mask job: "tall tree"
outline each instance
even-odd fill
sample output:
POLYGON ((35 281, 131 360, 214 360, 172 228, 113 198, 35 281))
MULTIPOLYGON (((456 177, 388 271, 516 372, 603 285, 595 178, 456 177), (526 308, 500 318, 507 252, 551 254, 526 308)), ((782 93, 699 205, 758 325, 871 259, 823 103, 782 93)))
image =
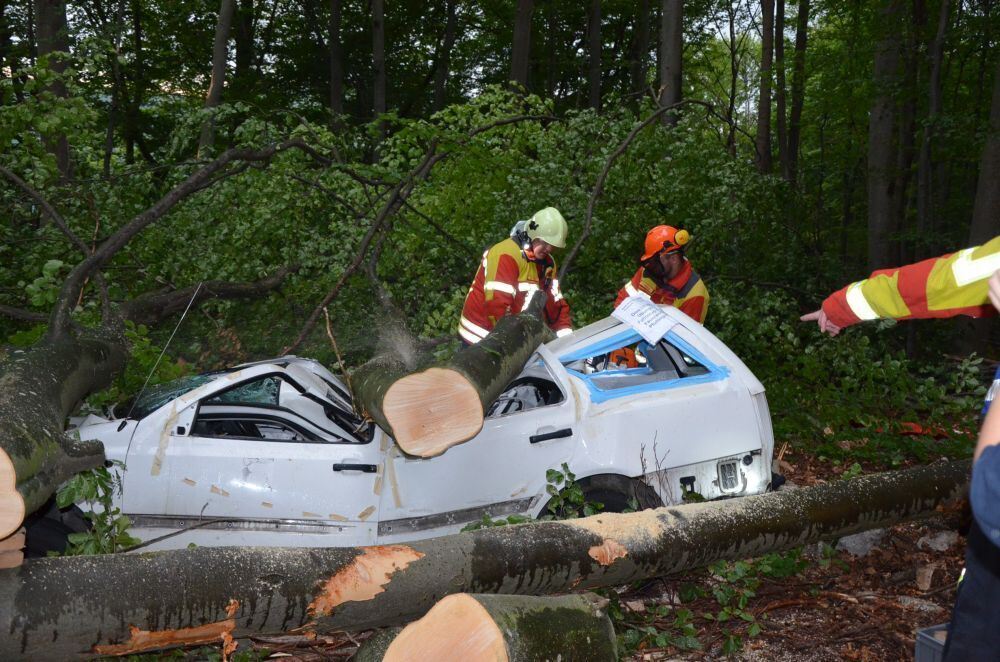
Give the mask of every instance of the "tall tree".
POLYGON ((329 90, 329 106, 336 122, 338 117, 344 113, 344 97, 343 93, 344 75, 341 28, 342 16, 342 0, 330 0, 330 14, 328 26, 329 64, 330 85, 329 90))
POLYGON ((988 132, 980 160, 978 182, 969 237, 969 245, 978 245, 1000 233, 1000 164, 1000 57, 998 55, 994 77, 988 132))
POLYGON ((513 29, 511 60, 510 80, 526 89, 528 85, 528 74, 529 66, 532 16, 534 9, 534 0, 518 0, 513 29))
POLYGON ((600 111, 601 97, 601 77, 602 73, 601 60, 601 0, 591 0, 588 24, 588 56, 589 106, 600 111))
POLYGON ((637 93, 645 89, 647 84, 647 59, 649 48, 650 14, 649 0, 639 0, 636 12, 635 25, 635 32, 632 49, 630 67, 631 88, 630 92, 637 93))
MULTIPOLYGON (((941 77, 943 58, 944 42, 949 23, 951 0, 941 0, 937 29, 929 49, 930 69, 928 84, 928 105, 926 121, 921 142, 917 178, 917 226, 920 236, 925 237, 931 236, 934 224, 933 215, 934 199, 933 182, 932 145, 937 122, 942 111, 942 88, 941 77)), ((918 258, 926 257, 927 253, 918 245, 918 258)))
POLYGON ((372 18, 373 60, 374 87, 373 98, 373 111, 375 116, 379 116, 387 112, 386 88, 385 41, 384 0, 372 0, 371 4, 372 18))
POLYGON ((253 79, 252 68, 256 61, 255 48, 255 20, 256 16, 254 0, 239 0, 239 4, 235 11, 233 36, 235 44, 235 53, 234 88, 245 94, 251 91, 253 79))
MULTIPOLYGON (((217 107, 221 102, 228 56, 228 40, 231 28, 234 10, 234 0, 221 0, 213 47, 212 70, 210 84, 204 107, 208 109, 217 107)), ((214 142, 214 119, 209 119, 204 123, 199 143, 199 155, 212 148, 214 142)))
POLYGON ((795 43, 791 92, 792 97, 787 139, 787 169, 785 173, 785 179, 793 184, 797 183, 798 171, 798 163, 801 129, 801 118, 805 97, 805 58, 808 34, 809 6, 809 0, 799 0, 795 43))
MULTIPOLYGON (((49 63, 52 70, 58 74, 63 74, 67 67, 66 57, 69 53, 69 43, 65 0, 34 0, 36 48, 38 57, 50 55, 49 63), (61 52, 66 55, 56 55, 61 52)), ((71 167, 69 143, 64 133, 46 136, 46 143, 55 157, 60 175, 64 180, 71 176, 71 167)), ((58 97, 67 98, 67 88, 59 77, 49 86, 48 91, 58 97)))
POLYGON ((759 170, 764 173, 770 172, 772 168, 771 135, 771 92, 772 62, 774 35, 774 0, 761 0, 762 14, 762 29, 760 79, 758 103, 758 116, 756 141, 757 161, 759 170))
POLYGON ((440 52, 435 63, 433 98, 432 107, 434 111, 441 110, 446 105, 447 97, 446 83, 450 73, 451 59, 451 52, 455 44, 457 29, 457 5, 456 0, 446 0, 445 7, 446 16, 445 31, 440 52))
POLYGON ((896 162, 896 154, 894 140, 896 128, 895 103, 892 89, 898 74, 900 55, 900 38, 897 26, 903 0, 887 0, 880 12, 880 28, 883 33, 875 47, 873 79, 875 90, 870 112, 868 151, 868 263, 871 270, 892 266, 891 234, 896 230, 893 201, 895 195, 893 169, 896 162))
MULTIPOLYGON (((660 39, 660 95, 659 100, 661 105, 672 105, 680 102, 682 98, 683 14, 683 0, 662 0, 660 39)), ((669 112, 664 115, 664 123, 670 127, 677 124, 677 113, 669 112)))
POLYGON ((784 38, 785 28, 785 0, 776 0, 774 51, 775 88, 776 138, 780 168, 783 174, 789 172, 787 132, 786 84, 784 50, 785 42, 784 38))

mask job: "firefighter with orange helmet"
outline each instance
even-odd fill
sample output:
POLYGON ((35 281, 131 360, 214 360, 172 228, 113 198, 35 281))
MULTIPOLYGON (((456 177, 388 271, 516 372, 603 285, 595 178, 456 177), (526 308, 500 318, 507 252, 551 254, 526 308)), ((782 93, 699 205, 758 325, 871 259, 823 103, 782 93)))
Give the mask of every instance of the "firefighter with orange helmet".
POLYGON ((703 280, 693 269, 684 252, 684 248, 691 238, 688 231, 667 225, 660 225, 653 228, 647 233, 639 268, 630 280, 619 291, 614 305, 615 309, 628 296, 639 296, 648 298, 657 304, 672 305, 700 323, 704 322, 710 297, 703 280))
POLYGON ((485 338, 503 316, 520 313, 540 289, 548 295, 542 318, 559 338, 572 332, 569 306, 560 291, 555 262, 551 255, 553 249, 565 247, 568 231, 567 223, 558 210, 548 207, 537 212, 528 220, 517 224, 509 238, 494 245, 485 252, 465 301, 457 330, 463 342, 474 344, 485 338))

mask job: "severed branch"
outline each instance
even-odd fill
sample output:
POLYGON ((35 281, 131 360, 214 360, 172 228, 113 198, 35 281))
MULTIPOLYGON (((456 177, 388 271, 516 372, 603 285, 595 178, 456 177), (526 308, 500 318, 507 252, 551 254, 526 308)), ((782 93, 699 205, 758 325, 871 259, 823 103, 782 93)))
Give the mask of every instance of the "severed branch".
POLYGON ((97 249, 74 268, 66 279, 51 313, 48 334, 49 339, 61 337, 69 326, 71 312, 80 291, 88 278, 105 264, 133 238, 148 226, 163 217, 176 205, 191 195, 203 189, 207 184, 237 173, 239 168, 229 168, 232 163, 267 163, 278 153, 292 149, 299 149, 316 155, 313 149, 300 140, 294 139, 271 145, 261 149, 234 148, 227 150, 172 189, 154 204, 136 216, 104 241, 97 249))
POLYGON ((202 283, 200 289, 196 286, 175 290, 168 288, 144 294, 122 304, 121 311, 123 317, 138 324, 153 325, 170 316, 182 312, 188 304, 197 305, 209 299, 249 299, 261 297, 270 293, 279 287, 289 274, 297 273, 299 266, 280 267, 272 276, 253 282, 209 281, 202 283))
POLYGON ((50 317, 46 314, 22 309, 6 305, 0 304, 0 315, 16 320, 35 323, 45 323, 50 317))

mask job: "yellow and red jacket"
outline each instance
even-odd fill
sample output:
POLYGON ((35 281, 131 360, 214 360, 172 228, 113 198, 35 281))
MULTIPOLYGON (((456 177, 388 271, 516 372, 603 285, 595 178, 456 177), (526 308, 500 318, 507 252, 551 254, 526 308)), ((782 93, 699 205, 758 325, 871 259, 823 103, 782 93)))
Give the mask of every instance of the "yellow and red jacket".
POLYGON ((614 306, 616 309, 627 296, 642 296, 651 299, 654 304, 672 305, 700 323, 704 322, 710 297, 707 288, 699 275, 693 270, 689 261, 685 260, 684 265, 679 273, 667 283, 667 288, 659 287, 653 279, 645 274, 644 268, 640 267, 629 282, 619 290, 614 306))
POLYGON ((467 342, 475 344, 489 333, 504 315, 521 313, 537 290, 542 289, 549 294, 543 318, 558 337, 572 332, 569 306, 561 294, 554 260, 550 257, 543 263, 528 260, 514 239, 506 239, 493 246, 485 252, 465 301, 458 327, 459 335, 467 342))
POLYGON ((1000 235, 985 244, 893 269, 876 270, 866 279, 851 284, 829 296, 821 306, 830 321, 840 327, 846 327, 863 321, 881 318, 909 319, 922 318, 942 318, 963 315, 982 317, 997 314, 988 298, 988 278, 1000 268, 1000 235))

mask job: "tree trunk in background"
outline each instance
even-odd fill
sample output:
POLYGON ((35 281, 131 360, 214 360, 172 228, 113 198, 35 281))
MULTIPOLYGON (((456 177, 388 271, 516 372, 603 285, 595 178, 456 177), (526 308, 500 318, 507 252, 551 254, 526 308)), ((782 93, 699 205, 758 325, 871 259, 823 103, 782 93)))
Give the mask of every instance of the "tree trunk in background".
POLYGON ((342 0, 330 0, 330 14, 328 26, 329 66, 330 81, 329 94, 329 106, 335 125, 339 123, 339 117, 344 113, 344 102, 343 85, 344 73, 342 49, 341 23, 342 13, 342 0))
POLYGON ((589 107, 599 111, 601 102, 601 76, 602 72, 601 61, 601 0, 591 0, 588 22, 588 57, 589 107))
MULTIPOLYGON (((56 56, 50 59, 50 68, 61 75, 67 67, 66 58, 69 52, 68 30, 66 16, 66 5, 64 0, 34 0, 35 30, 37 54, 39 57, 58 52, 66 53, 66 56, 56 56)), ((65 134, 47 135, 45 141, 50 152, 55 156, 59 172, 62 180, 68 180, 72 174, 69 144, 65 134)), ((50 85, 48 89, 55 96, 64 98, 68 96, 66 87, 60 79, 50 85)))
MULTIPOLYGON (((922 138, 918 165, 917 184, 917 228, 919 238, 930 238, 935 230, 932 149, 936 124, 942 111, 942 89, 941 76, 944 43, 949 21, 951 0, 941 0, 939 18, 935 36, 929 48, 930 68, 928 87, 928 111, 922 138)), ((919 260, 934 254, 925 243, 917 242, 915 259, 919 260)))
POLYGON ((798 161, 801 130, 801 116, 804 103, 805 89, 805 60, 808 32, 809 0, 799 0, 791 91, 792 98, 787 140, 787 169, 784 174, 786 180, 795 185, 798 179, 798 161))
POLYGON ((0 574, 0 659, 74 659, 87 653, 116 654, 183 644, 200 636, 216 642, 224 631, 236 638, 257 632, 279 632, 301 627, 319 633, 398 625, 422 616, 443 596, 460 592, 535 595, 558 594, 624 584, 705 566, 719 560, 743 559, 930 516, 955 504, 966 495, 970 462, 937 463, 904 471, 868 475, 795 490, 624 514, 602 514, 588 518, 489 528, 408 543, 357 548, 202 547, 164 552, 33 559, 0 574))
POLYGON ((434 111, 439 111, 445 107, 447 100, 447 80, 450 73, 450 55, 455 43, 457 30, 457 13, 456 0, 447 0, 445 9, 446 13, 446 19, 445 32, 442 44, 442 49, 436 64, 434 81, 432 107, 434 111))
MULTIPOLYGON (((11 71, 12 77, 15 77, 17 68, 11 56, 12 44, 10 29, 6 15, 7 4, 6 0, 0 0, 0 78, 5 77, 5 69, 9 66, 11 71)), ((4 98, 0 96, 0 105, 4 104, 4 98)))
POLYGON ((253 68, 256 61, 255 46, 255 8, 253 0, 239 0, 239 6, 235 11, 234 23, 235 61, 234 82, 232 89, 241 97, 250 97, 254 81, 253 68))
POLYGON ((141 105, 144 94, 145 80, 145 65, 143 49, 142 4, 139 0, 131 0, 130 5, 132 24, 132 46, 133 52, 132 89, 126 105, 123 130, 126 163, 133 164, 135 160, 135 146, 141 139, 141 105))
POLYGON ((1000 56, 998 56, 994 79, 988 132, 979 164, 979 174, 969 238, 969 245, 979 245, 1000 233, 1000 168, 1000 56))
POLYGON ((532 17, 534 6, 533 0, 518 0, 513 30, 511 61, 510 80, 525 89, 528 89, 528 70, 529 66, 532 17))
POLYGON ((868 169, 868 265, 870 270, 893 266, 890 236, 895 228, 893 212, 895 149, 894 140, 896 131, 895 102, 892 88, 897 79, 900 55, 900 40, 897 26, 903 0, 889 0, 880 13, 880 24, 883 34, 875 48, 873 81, 875 90, 869 120, 868 169))
POLYGON ((630 65, 630 84, 632 93, 640 93, 647 87, 647 62, 649 47, 650 13, 649 0, 639 0, 636 16, 636 31, 634 40, 630 65))
POLYGON ((785 0, 776 1, 774 50, 775 88, 776 138, 780 168, 782 174, 789 172, 787 135, 786 86, 784 51, 785 13, 785 0))
POLYGON ((739 77, 736 26, 736 6, 732 3, 726 4, 728 32, 728 44, 730 71, 728 99, 725 117, 727 125, 726 146, 727 152, 732 158, 736 158, 736 119, 735 115, 737 91, 737 84, 739 77))
MULTIPOLYGON (((659 102, 661 106, 673 105, 680 102, 682 98, 683 15, 683 0, 662 0, 662 10, 660 32, 660 89, 659 102)), ((677 114, 672 111, 664 114, 663 121, 666 126, 675 126, 677 122, 677 114)))
POLYGON ((761 58, 756 145, 758 170, 763 173, 769 173, 772 168, 771 133, 771 95, 772 61, 774 38, 774 0, 762 0, 762 54, 761 58))
MULTIPOLYGON (((235 0, 221 0, 213 47, 212 71, 210 84, 204 108, 215 108, 220 104, 224 85, 228 54, 227 44, 233 17, 235 0)), ((199 155, 204 156, 204 152, 211 149, 214 144, 214 119, 207 119, 203 126, 199 143, 199 155)))
POLYGON ((372 0, 371 4, 372 10, 373 58, 374 85, 373 100, 373 111, 376 116, 383 114, 387 111, 386 89, 387 85, 386 77, 385 56, 384 5, 384 0, 372 0))

